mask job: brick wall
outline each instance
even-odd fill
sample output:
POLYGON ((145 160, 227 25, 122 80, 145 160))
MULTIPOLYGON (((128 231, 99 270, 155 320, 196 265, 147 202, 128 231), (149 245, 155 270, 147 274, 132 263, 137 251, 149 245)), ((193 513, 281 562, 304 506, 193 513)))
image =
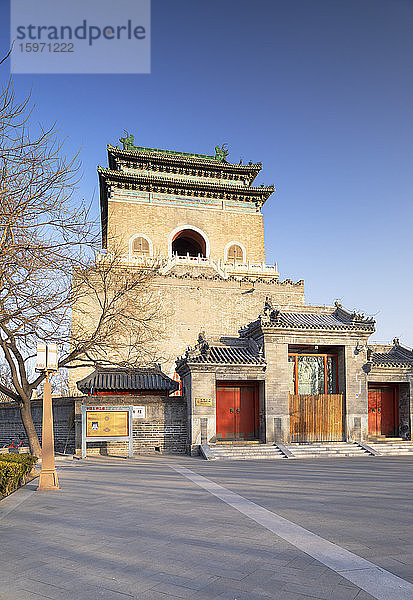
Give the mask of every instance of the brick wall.
POLYGON ((405 439, 410 439, 411 435, 410 428, 410 386, 407 382, 405 383, 400 383, 399 386, 399 436, 405 439))
MULTIPOLYGON (((304 282, 296 284, 289 282, 267 282, 248 280, 240 281, 214 278, 214 273, 208 273, 209 278, 205 280, 205 269, 191 269, 178 268, 174 272, 164 276, 156 276, 150 287, 151 298, 159 298, 159 316, 164 334, 154 342, 153 355, 165 357, 161 367, 168 376, 172 374, 176 358, 184 353, 187 347, 195 343, 200 331, 204 331, 208 339, 218 338, 222 336, 238 336, 238 329, 257 319, 263 309, 266 297, 270 297, 274 305, 285 309, 304 305, 304 282)), ((92 368, 70 370, 70 394, 78 394, 76 383, 91 372, 92 368)), ((96 311, 91 300, 86 310, 91 321, 96 311)), ((73 312, 75 318, 82 319, 82 325, 87 324, 84 313, 73 312)))
MULTIPOLYGON (((70 419, 74 409, 74 398, 53 398, 54 435, 55 439, 55 450, 59 452, 63 452, 67 441, 67 447, 66 451, 70 453, 74 452, 75 431, 73 426, 69 432, 70 419)), ((16 403, 13 402, 9 403, 0 403, 0 447, 7 445, 12 441, 17 443, 22 439, 26 446, 28 443, 20 416, 20 412, 16 403)), ((41 442, 42 426, 42 405, 41 401, 32 401, 32 416, 36 430, 41 442)))
POLYGON ((182 398, 178 397, 167 398, 159 397, 149 397, 141 404, 146 406, 146 419, 134 419, 133 424, 133 440, 135 453, 151 453, 155 451, 163 453, 184 453, 186 449, 187 439, 187 411, 186 404, 182 398))
POLYGON ((199 228, 208 238, 210 245, 210 256, 215 259, 224 259, 224 248, 229 242, 238 241, 246 248, 247 260, 258 262, 265 262, 264 243, 263 218, 261 212, 234 212, 226 210, 218 210, 198 208, 194 209, 177 206, 164 206, 147 203, 139 203, 119 201, 114 202, 109 200, 108 207, 108 247, 110 251, 110 239, 121 240, 124 252, 128 254, 129 240, 133 235, 140 233, 149 237, 153 244, 154 254, 164 257, 168 257, 168 242, 171 232, 180 227, 190 226, 199 228))
MULTIPOLYGON (((184 453, 187 445, 187 410, 185 401, 180 397, 169 397, 157 395, 143 395, 136 396, 108 396, 76 397, 76 454, 81 455, 81 405, 132 405, 145 407, 145 418, 139 419, 133 419, 133 445, 135 454, 162 453, 184 453)), ((128 446, 126 442, 87 442, 87 455, 111 455, 128 456, 128 446)))

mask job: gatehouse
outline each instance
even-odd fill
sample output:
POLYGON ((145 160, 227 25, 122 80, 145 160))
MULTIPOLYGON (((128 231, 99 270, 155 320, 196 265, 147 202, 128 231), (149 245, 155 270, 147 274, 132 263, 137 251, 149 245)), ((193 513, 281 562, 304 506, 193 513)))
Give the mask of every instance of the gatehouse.
MULTIPOLYGON (((337 302, 331 306, 310 306, 305 303, 303 281, 280 280, 277 264, 266 265, 262 208, 274 191, 273 185, 253 185, 262 168, 261 163, 229 163, 227 147, 216 147, 214 154, 205 155, 135 146, 131 135, 121 147, 108 145, 108 167, 98 167, 104 252, 110 253, 115 239, 123 248, 123 266, 131 271, 157 264, 159 268, 151 284, 165 318, 164 336, 159 341, 159 349, 164 359, 158 370, 158 377, 166 377, 171 383, 162 400, 162 412, 173 420, 174 409, 182 422, 182 406, 185 413, 185 425, 180 428, 182 443, 175 448, 190 453, 198 453, 201 447, 227 443, 296 444, 353 442, 359 444, 379 442, 388 439, 411 440, 413 401, 413 352, 395 339, 387 346, 368 342, 375 329, 374 319, 344 307, 337 302)), ((73 393, 84 390, 87 377, 97 377, 88 369, 71 381, 73 393)), ((137 387, 124 401, 131 405, 145 404, 137 387)), ((164 437, 168 435, 164 419, 162 423, 164 437)), ((107 389, 104 401, 112 402, 107 389)), ((111 387, 113 395, 119 394, 120 389, 111 387)), ((136 417, 134 427, 145 419, 136 417)), ((90 403, 96 402, 89 388, 90 403)))

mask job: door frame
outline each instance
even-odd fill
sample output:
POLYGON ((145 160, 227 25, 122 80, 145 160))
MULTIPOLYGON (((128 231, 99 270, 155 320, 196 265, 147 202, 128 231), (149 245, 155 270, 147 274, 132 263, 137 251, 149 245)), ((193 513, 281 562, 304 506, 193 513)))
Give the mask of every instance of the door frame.
MULTIPOLYGON (((399 402, 399 387, 398 383, 386 382, 368 382, 367 405, 367 412, 369 405, 369 390, 377 390, 385 388, 391 388, 393 392, 394 412, 394 422, 395 426, 394 431, 394 436, 397 437, 400 432, 400 418, 399 411, 400 413, 399 402)), ((370 428, 368 432, 369 437, 375 437, 376 434, 370 432, 370 428)))
MULTIPOLYGON (((261 431, 260 432, 259 411, 259 402, 260 394, 259 396, 260 383, 263 383, 259 380, 217 380, 215 388, 216 422, 217 424, 218 414, 218 387, 253 387, 254 417, 255 421, 254 425, 255 434, 253 440, 259 440, 261 431)), ((222 439, 218 437, 218 431, 216 426, 216 437, 217 441, 222 439)), ((241 439, 237 441, 242 441, 241 439)))

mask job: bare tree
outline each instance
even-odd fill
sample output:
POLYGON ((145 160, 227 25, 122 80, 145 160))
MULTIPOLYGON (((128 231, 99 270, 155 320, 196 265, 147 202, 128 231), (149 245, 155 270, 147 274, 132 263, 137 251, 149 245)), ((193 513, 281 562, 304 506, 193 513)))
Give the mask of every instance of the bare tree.
POLYGON ((33 370, 37 341, 57 342, 60 350, 59 366, 68 368, 109 362, 129 366, 151 362, 150 341, 159 335, 159 308, 156 299, 150 292, 150 281, 157 269, 154 264, 131 271, 125 269, 120 250, 113 243, 114 251, 109 255, 100 255, 97 250, 97 226, 90 217, 88 207, 75 199, 79 168, 78 160, 65 158, 55 128, 32 132, 30 98, 18 103, 11 80, 0 96, 0 350, 9 373, 0 378, 0 393, 18 403, 32 454, 40 456, 41 450, 31 413, 31 395, 46 376, 33 370))

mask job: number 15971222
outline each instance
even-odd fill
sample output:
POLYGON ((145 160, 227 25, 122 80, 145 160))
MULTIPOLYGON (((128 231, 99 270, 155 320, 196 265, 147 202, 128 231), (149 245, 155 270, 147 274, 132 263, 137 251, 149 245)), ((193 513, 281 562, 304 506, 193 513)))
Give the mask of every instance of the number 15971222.
POLYGON ((28 42, 19 44, 20 52, 25 52, 27 53, 32 52, 36 53, 49 52, 74 52, 74 43, 56 42, 35 42, 33 43, 28 42))

